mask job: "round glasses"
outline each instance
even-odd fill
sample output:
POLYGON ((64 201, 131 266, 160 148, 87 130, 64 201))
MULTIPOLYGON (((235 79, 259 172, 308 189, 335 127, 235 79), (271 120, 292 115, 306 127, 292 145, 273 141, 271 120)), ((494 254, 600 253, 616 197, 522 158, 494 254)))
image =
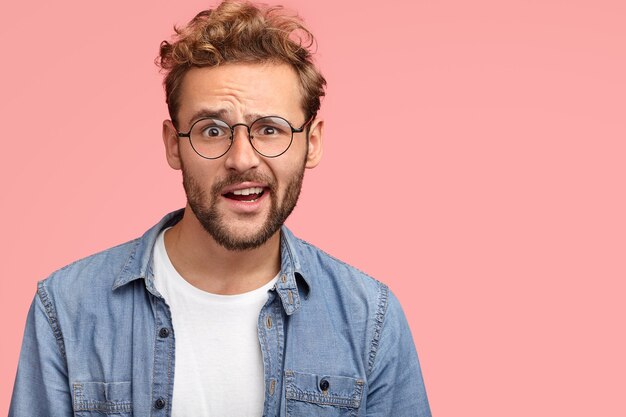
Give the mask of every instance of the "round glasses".
POLYGON ((195 152, 200 156, 207 159, 216 159, 226 154, 233 144, 234 130, 236 126, 243 126, 247 129, 249 141, 256 152, 265 157, 271 158, 280 156, 288 150, 293 140, 293 134, 303 132, 304 128, 312 121, 312 117, 299 128, 293 128, 289 122, 280 116, 266 116, 256 120, 249 125, 239 123, 231 125, 219 119, 213 118, 202 118, 194 122, 188 132, 177 132, 178 137, 186 137, 190 139, 190 143, 195 152))

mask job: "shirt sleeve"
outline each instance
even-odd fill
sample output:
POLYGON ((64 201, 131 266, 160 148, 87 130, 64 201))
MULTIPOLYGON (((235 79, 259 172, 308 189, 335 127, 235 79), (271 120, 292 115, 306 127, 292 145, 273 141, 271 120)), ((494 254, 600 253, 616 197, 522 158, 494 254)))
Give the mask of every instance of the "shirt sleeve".
POLYGON ((8 417, 29 417, 36 416, 69 417, 73 415, 70 390, 67 375, 67 369, 62 338, 52 304, 42 283, 29 309, 12 398, 8 417))
POLYGON ((367 417, 430 417, 431 413, 426 393, 419 361, 408 323, 397 298, 390 291, 388 304, 380 335, 372 368, 368 378, 367 417))

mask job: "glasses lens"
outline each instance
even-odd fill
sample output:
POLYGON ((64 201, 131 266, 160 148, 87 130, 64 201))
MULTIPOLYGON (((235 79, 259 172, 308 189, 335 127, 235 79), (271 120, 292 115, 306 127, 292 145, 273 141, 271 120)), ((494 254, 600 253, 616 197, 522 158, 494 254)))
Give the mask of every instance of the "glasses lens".
POLYGON ((193 125, 190 136, 191 143, 194 149, 201 155, 207 158, 216 158, 221 156, 228 151, 231 145, 231 131, 229 126, 224 122, 218 119, 201 119, 193 125))
POLYGON ((256 120, 250 127, 251 142, 255 149, 262 155, 270 157, 277 156, 285 152, 290 146, 292 139, 292 127, 284 118, 273 117, 266 117, 256 120))

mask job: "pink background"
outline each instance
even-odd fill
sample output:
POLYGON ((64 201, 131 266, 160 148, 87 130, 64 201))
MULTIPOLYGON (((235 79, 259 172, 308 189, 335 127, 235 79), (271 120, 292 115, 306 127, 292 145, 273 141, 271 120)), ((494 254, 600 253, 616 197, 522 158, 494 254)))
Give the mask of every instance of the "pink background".
MULTIPOLYGON (((389 284, 404 304, 418 348, 433 412, 437 416, 624 416, 625 360, 626 142, 626 2, 597 0, 487 1, 290 1, 319 37, 318 61, 330 84, 323 108, 327 129, 323 163, 307 175, 300 205, 288 223, 299 235, 389 284)), ((75 0, 37 3, 23 1, 0 5, 2 162, 0 168, 3 227, 1 236, 0 316, 4 318, 0 354, 0 416, 7 413, 27 309, 38 281, 70 261, 138 236, 166 213, 184 204, 179 174, 167 168, 161 144, 160 125, 166 113, 159 73, 153 63, 160 41, 170 36, 172 23, 184 23, 209 4, 203 1, 128 1, 88 2, 75 0)))

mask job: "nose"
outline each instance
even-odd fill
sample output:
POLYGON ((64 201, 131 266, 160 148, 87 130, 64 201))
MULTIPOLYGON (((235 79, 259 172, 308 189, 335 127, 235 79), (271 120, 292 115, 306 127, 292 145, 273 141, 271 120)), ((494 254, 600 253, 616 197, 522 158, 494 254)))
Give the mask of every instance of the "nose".
POLYGON ((233 142, 231 147, 225 156, 225 168, 243 172, 257 167, 260 162, 259 154, 255 151, 251 144, 247 127, 243 124, 233 126, 233 142))

